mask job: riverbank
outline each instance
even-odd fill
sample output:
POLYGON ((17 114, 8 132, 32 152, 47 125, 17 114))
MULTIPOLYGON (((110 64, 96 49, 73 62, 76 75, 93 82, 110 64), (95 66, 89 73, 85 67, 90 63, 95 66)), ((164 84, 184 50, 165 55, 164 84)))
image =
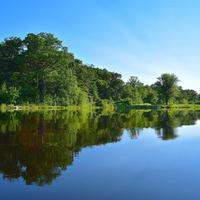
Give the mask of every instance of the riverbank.
POLYGON ((58 106, 42 105, 36 105, 32 104, 28 105, 7 105, 3 104, 1 105, 0 106, 0 110, 5 112, 8 111, 38 111, 45 110, 43 111, 60 110, 72 110, 70 111, 77 110, 92 110, 96 109, 93 105, 89 105, 75 106, 58 106))
POLYGON ((120 112, 127 112, 131 110, 166 110, 171 109, 176 110, 174 109, 179 110, 187 109, 190 110, 200 110, 200 104, 177 104, 163 105, 159 105, 143 104, 133 104, 133 105, 121 103, 117 103, 116 106, 116 110, 120 112))
POLYGON ((33 104, 27 105, 9 105, 1 104, 0 106, 0 110, 4 112, 9 111, 43 111, 41 110, 48 111, 59 110, 78 111, 92 111, 100 109, 104 110, 107 112, 113 111, 122 112, 127 112, 131 110, 169 110, 167 109, 180 110, 184 109, 193 110, 200 110, 200 104, 181 104, 161 105, 141 104, 134 104, 132 105, 126 104, 117 103, 112 105, 111 104, 106 106, 100 107, 90 104, 78 106, 59 106, 41 105, 37 105, 33 104))

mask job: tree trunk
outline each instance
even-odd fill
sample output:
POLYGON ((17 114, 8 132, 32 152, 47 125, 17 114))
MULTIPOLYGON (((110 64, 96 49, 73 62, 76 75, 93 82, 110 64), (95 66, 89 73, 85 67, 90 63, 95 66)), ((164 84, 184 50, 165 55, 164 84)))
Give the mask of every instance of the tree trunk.
POLYGON ((39 89, 40 101, 43 102, 44 102, 44 100, 46 93, 46 83, 44 79, 43 77, 43 79, 39 81, 39 89))

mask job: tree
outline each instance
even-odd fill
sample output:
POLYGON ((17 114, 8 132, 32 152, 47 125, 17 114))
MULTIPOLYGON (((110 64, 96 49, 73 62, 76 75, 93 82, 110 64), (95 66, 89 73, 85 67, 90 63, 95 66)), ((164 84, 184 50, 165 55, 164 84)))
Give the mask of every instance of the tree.
POLYGON ((143 101, 144 103, 157 104, 158 100, 158 96, 157 91, 150 86, 145 86, 145 90, 146 92, 144 96, 143 101))
POLYGON ((193 90, 187 89, 186 90, 182 90, 181 92, 183 99, 187 100, 188 103, 195 103, 199 101, 199 97, 197 92, 193 90))
POLYGON ((116 73, 107 71, 106 69, 101 69, 95 68, 96 77, 96 81, 97 89, 99 96, 102 99, 107 99, 116 101, 121 99, 123 94, 124 84, 123 80, 121 78, 121 74, 116 73))
POLYGON ((62 47, 61 45, 61 41, 60 41, 51 34, 43 33, 41 33, 37 35, 33 34, 28 34, 26 38, 24 40, 24 44, 27 50, 26 51, 24 55, 24 63, 25 71, 26 75, 25 76, 27 81, 27 75, 29 75, 32 86, 36 86, 35 87, 37 91, 36 96, 40 96, 39 97, 40 102, 43 102, 46 94, 47 86, 46 84, 47 70, 50 71, 50 69, 55 68, 61 57, 61 52, 59 51, 62 47))
POLYGON ((14 79, 15 74, 18 72, 19 72, 20 64, 20 57, 23 52, 23 42, 20 38, 14 37, 10 37, 12 38, 5 39, 4 42, 0 43, 0 68, 1 66, 0 75, 0 84, 6 83, 7 85, 11 85, 11 83, 15 82, 14 79))
POLYGON ((47 74, 47 80, 46 78, 47 86, 47 95, 46 103, 49 104, 49 100, 51 100, 51 104, 56 103, 59 105, 80 105, 84 103, 88 103, 88 98, 87 94, 78 87, 77 79, 76 78, 73 74, 71 70, 72 69, 68 69, 64 68, 66 69, 56 69, 47 74))
POLYGON ((124 94, 125 98, 130 98, 132 102, 132 104, 143 103, 143 101, 142 97, 145 89, 144 90, 143 82, 142 84, 136 76, 131 76, 129 80, 126 84, 124 88, 124 94))
POLYGON ((10 86, 9 88, 6 84, 7 83, 3 83, 0 88, 0 104, 4 103, 5 104, 16 104, 19 98, 20 94, 19 89, 18 89, 15 87, 10 86))
POLYGON ((178 90, 178 86, 177 84, 179 80, 178 80, 177 76, 173 74, 169 74, 165 73, 166 74, 163 74, 159 77, 157 82, 155 84, 155 88, 157 89, 160 96, 160 98, 167 106, 169 102, 169 101, 177 95, 178 90))

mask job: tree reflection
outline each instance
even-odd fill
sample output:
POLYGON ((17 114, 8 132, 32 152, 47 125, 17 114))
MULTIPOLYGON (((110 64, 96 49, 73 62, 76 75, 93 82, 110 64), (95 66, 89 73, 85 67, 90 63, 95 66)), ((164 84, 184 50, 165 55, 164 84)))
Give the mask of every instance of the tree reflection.
POLYGON ((85 147, 116 142, 121 139, 124 129, 127 129, 132 139, 139 137, 143 128, 154 128, 158 136, 164 140, 177 138, 177 133, 176 128, 183 125, 194 124, 200 116, 200 112, 172 111, 161 111, 155 112, 145 111, 133 111, 127 114, 113 114, 107 115, 99 113, 75 112, 55 112, 51 112, 31 113, 30 114, 18 112, 10 113, 4 113, 0 114, 0 173, 2 173, 4 178, 11 181, 22 177, 27 184, 36 184, 38 185, 51 184, 53 180, 61 174, 62 170, 66 170, 73 162, 74 157, 85 147))

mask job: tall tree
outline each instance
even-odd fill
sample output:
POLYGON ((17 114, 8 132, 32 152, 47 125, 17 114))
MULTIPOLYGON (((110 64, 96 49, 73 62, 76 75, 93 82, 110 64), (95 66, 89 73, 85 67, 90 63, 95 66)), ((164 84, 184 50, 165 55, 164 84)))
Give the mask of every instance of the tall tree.
POLYGON ((22 55, 23 51, 23 42, 20 38, 14 37, 10 37, 12 38, 5 39, 4 42, 0 43, 0 68, 1 66, 0 75, 0 82, 1 84, 5 83, 8 85, 15 84, 14 81, 14 76, 19 72, 21 64, 20 61, 20 56, 22 55))
POLYGON ((129 80, 126 84, 124 88, 124 94, 125 98, 130 98, 131 102, 135 104, 139 103, 143 103, 142 97, 145 89, 144 90, 143 82, 142 84, 136 76, 131 76, 129 80))
POLYGON ((178 85, 177 85, 179 80, 178 79, 176 75, 172 74, 164 73, 159 77, 157 83, 156 81, 155 86, 159 93, 160 97, 161 100, 164 101, 165 104, 168 105, 169 101, 177 95, 178 89, 178 85))

